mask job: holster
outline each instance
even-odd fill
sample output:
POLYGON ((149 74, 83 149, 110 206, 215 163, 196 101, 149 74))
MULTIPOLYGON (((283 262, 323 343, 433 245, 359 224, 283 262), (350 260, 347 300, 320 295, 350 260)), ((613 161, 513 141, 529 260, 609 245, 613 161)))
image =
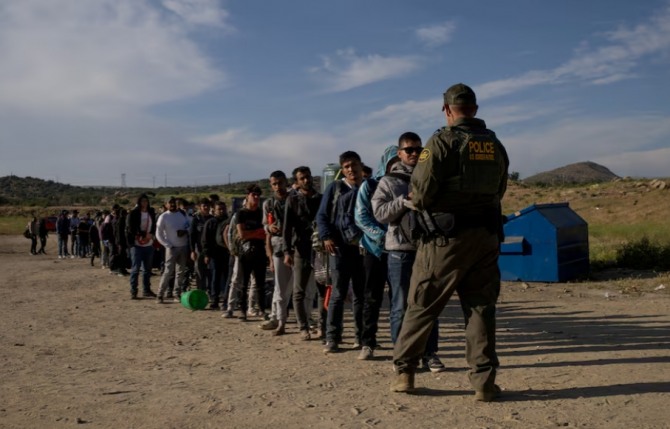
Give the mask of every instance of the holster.
POLYGON ((485 212, 480 215, 461 215, 454 213, 448 213, 442 212, 430 213, 426 211, 414 212, 415 221, 412 227, 413 238, 420 239, 429 239, 437 237, 441 237, 446 239, 455 237, 460 231, 471 228, 478 228, 482 227, 486 228, 492 233, 499 234, 502 226, 500 214, 485 212))

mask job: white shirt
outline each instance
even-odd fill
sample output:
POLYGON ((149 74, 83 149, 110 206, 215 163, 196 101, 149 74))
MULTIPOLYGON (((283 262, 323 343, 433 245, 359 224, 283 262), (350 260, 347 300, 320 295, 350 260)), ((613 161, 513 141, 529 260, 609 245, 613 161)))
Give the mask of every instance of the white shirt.
POLYGON ((181 211, 166 211, 159 216, 157 223, 156 234, 156 238, 161 244, 167 248, 180 247, 188 246, 188 219, 181 211), (181 234, 181 238, 178 234, 179 229, 185 232, 181 234))

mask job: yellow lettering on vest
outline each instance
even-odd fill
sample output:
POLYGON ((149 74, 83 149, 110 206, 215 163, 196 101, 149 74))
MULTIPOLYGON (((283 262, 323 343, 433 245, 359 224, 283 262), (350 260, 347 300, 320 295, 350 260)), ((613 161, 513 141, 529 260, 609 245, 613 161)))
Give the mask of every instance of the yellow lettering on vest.
POLYGON ((470 153, 480 154, 484 153, 489 154, 495 154, 495 147, 494 142, 488 141, 484 142, 474 141, 469 141, 468 148, 470 153))

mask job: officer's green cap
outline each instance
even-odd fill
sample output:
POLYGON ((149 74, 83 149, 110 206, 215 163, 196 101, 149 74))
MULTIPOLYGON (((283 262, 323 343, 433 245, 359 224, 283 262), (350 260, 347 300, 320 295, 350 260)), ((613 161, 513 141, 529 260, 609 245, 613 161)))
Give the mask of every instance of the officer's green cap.
POLYGON ((451 86, 444 94, 444 105, 454 105, 475 106, 477 105, 476 96, 473 90, 468 86, 462 83, 451 86))

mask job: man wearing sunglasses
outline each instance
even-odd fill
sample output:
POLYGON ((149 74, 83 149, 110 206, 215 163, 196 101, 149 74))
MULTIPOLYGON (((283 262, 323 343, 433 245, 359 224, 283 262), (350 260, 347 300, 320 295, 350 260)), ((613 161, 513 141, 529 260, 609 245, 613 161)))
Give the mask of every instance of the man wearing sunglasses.
MULTIPOLYGON (((372 206, 375 218, 382 224, 388 224, 384 246, 388 253, 387 263, 388 271, 388 279, 391 290, 391 305, 389 317, 392 343, 396 343, 406 309, 411 275, 416 253, 416 247, 411 235, 409 228, 405 228, 411 200, 410 185, 410 179, 413 171, 418 162, 422 147, 421 138, 415 132, 406 132, 398 138, 398 161, 392 164, 380 181, 378 186, 372 198, 372 206)), ((435 321, 423 355, 421 360, 424 368, 433 372, 441 372, 446 369, 437 355, 439 334, 438 317, 434 317, 435 321)))
POLYGON ((443 111, 448 126, 437 131, 427 143, 420 156, 411 178, 413 207, 420 211, 426 227, 417 247, 417 254, 410 283, 408 306, 394 351, 394 364, 398 372, 391 385, 391 392, 412 392, 414 388, 414 372, 430 335, 434 318, 440 314, 454 292, 458 294, 465 321, 466 358, 470 368, 469 379, 474 390, 476 400, 487 402, 495 400, 500 395, 500 388, 495 384, 496 374, 499 363, 495 347, 496 305, 500 289, 500 272, 498 266, 498 254, 502 231, 501 200, 506 190, 509 162, 505 149, 492 131, 488 130, 483 120, 475 118, 478 108, 475 94, 471 88, 463 84, 455 84, 444 93, 443 111))

